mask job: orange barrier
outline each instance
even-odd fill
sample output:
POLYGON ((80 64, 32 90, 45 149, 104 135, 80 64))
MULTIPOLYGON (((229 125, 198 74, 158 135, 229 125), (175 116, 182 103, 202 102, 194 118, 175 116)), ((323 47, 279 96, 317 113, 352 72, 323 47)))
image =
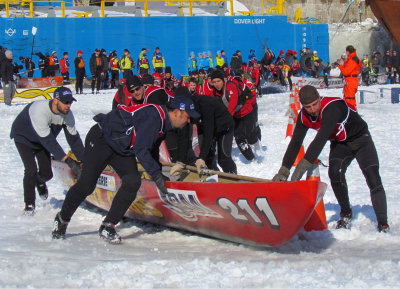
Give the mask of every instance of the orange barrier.
MULTIPOLYGON (((322 199, 316 206, 310 218, 304 227, 305 231, 321 231, 327 229, 327 224, 325 211, 323 199, 322 199)), ((308 170, 306 180, 313 181, 320 181, 320 174, 319 170, 318 159, 313 163, 313 166, 308 170)))
MULTIPOLYGON (((293 91, 290 95, 289 104, 289 109, 288 113, 289 117, 286 134, 286 137, 292 137, 295 126, 301 107, 301 105, 299 99, 299 94, 301 86, 301 81, 299 81, 297 85, 293 83, 293 91)), ((297 166, 299 162, 304 156, 304 146, 302 145, 300 149, 299 153, 295 161, 293 166, 297 166)))
POLYGON ((305 152, 304 147, 302 144, 301 147, 295 161, 293 165, 294 167, 297 166, 301 159, 304 158, 305 152))

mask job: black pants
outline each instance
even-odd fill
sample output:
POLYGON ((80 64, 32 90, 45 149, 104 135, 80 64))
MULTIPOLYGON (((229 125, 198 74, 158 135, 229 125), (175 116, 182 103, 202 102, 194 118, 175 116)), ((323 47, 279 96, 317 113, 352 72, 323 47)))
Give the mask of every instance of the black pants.
POLYGON ((103 80, 103 78, 101 74, 102 72, 101 67, 98 67, 94 75, 92 75, 92 79, 91 86, 93 92, 96 85, 96 90, 99 91, 100 89, 101 84, 103 80))
POLYGON ((85 149, 84 153, 82 175, 76 184, 70 188, 67 194, 62 207, 61 214, 62 219, 69 222, 72 216, 78 207, 85 199, 89 195, 94 191, 98 179, 101 173, 108 164, 112 166, 122 180, 122 184, 114 198, 110 209, 104 221, 113 223, 115 224, 119 222, 129 207, 136 197, 137 192, 141 184, 141 176, 138 170, 135 156, 127 157, 119 155, 108 145, 99 126, 96 124, 89 131, 85 140, 85 149))
POLYGON ((24 201, 26 205, 35 205, 35 186, 41 183, 44 183, 52 178, 53 176, 51 165, 50 153, 46 150, 44 148, 36 150, 31 148, 24 144, 15 142, 16 147, 19 153, 23 163, 24 167, 24 177, 23 181, 24 195, 24 201))
MULTIPOLYGON (((228 130, 224 132, 219 133, 214 137, 212 146, 210 151, 205 161, 208 168, 215 170, 219 170, 217 166, 216 159, 216 147, 218 151, 217 155, 218 159, 218 163, 224 172, 237 174, 237 169, 236 165, 231 156, 234 131, 233 127, 228 130)), ((202 135, 199 135, 199 141, 201 146, 202 139, 202 135)))
POLYGON ((258 112, 257 114, 258 107, 257 109, 253 109, 252 112, 241 118, 234 118, 235 124, 234 134, 236 142, 239 143, 245 140, 246 142, 250 144, 254 144, 257 142, 259 134, 258 132, 259 126, 258 128, 257 117, 258 112))
POLYGON ((356 159, 369 187, 372 204, 379 224, 387 224, 387 207, 385 190, 384 190, 379 172, 379 162, 377 152, 369 132, 351 142, 332 142, 329 160, 329 176, 333 190, 343 213, 350 213, 350 205, 348 193, 348 189, 345 175, 347 168, 354 159, 356 159))
POLYGON ((67 71, 68 72, 63 72, 62 74, 63 78, 63 82, 65 83, 69 83, 69 72, 67 71))
POLYGON ((151 69, 147 68, 140 67, 139 69, 139 73, 140 75, 149 74, 150 70, 151 69))
POLYGON ((111 77, 112 75, 111 82, 111 88, 118 88, 119 84, 119 70, 111 70, 111 77))
POLYGON ((82 93, 83 91, 83 84, 84 74, 77 74, 76 77, 76 82, 75 87, 76 93, 82 93))
POLYGON ((123 78, 126 79, 133 76, 133 73, 131 69, 123 69, 123 78))

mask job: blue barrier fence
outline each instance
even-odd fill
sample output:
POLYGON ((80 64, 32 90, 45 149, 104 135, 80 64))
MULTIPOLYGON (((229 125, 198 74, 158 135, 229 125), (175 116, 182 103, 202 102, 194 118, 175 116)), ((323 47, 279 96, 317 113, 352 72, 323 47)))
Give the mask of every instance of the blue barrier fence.
MULTIPOLYGON (((77 50, 83 50, 88 77, 90 75, 89 66, 89 59, 95 48, 105 48, 107 53, 116 49, 120 58, 125 48, 130 50, 132 58, 136 61, 142 48, 149 48, 148 56, 150 61, 155 47, 159 46, 168 66, 171 66, 173 74, 187 74, 187 62, 190 50, 196 53, 210 50, 214 58, 217 50, 225 50, 229 62, 232 55, 237 49, 242 51, 242 59, 246 62, 250 49, 255 49, 258 60, 262 58, 267 38, 269 47, 278 55, 281 49, 285 51, 289 49, 299 52, 304 46, 318 51, 318 56, 325 60, 329 60, 329 37, 327 24, 297 24, 287 23, 287 16, 239 16, 231 17, 227 16, 203 17, 151 17, 74 18, 18 18, 0 19, 1 32, 0 37, 1 45, 13 51, 15 59, 20 56, 30 56, 33 37, 31 31, 33 26, 38 28, 35 38, 34 51, 39 51, 45 54, 55 50, 61 58, 64 51, 69 52, 71 67, 77 50)), ((33 55, 33 60, 37 65, 38 57, 33 55)), ((69 73, 74 77, 74 70, 72 66, 69 73)), ((40 77, 40 73, 36 71, 34 77, 40 77)))

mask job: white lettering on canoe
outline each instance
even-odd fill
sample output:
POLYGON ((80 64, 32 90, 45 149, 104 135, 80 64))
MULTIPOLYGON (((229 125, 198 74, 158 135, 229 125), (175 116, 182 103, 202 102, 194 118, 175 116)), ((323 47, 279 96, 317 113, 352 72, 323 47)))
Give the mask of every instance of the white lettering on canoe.
POLYGON ((230 213, 235 220, 240 223, 250 223, 251 219, 256 225, 263 226, 265 219, 272 229, 280 230, 280 226, 276 217, 266 197, 261 198, 256 198, 254 202, 254 206, 258 213, 259 213, 264 217, 261 219, 250 205, 248 199, 239 199, 236 204, 230 200, 226 198, 218 198, 217 204, 224 210, 230 213), (249 221, 248 215, 250 219, 249 221))
POLYGON ((102 173, 99 177, 97 181, 97 187, 103 189, 115 192, 116 190, 116 184, 114 176, 109 175, 105 174, 102 173))
POLYGON ((172 189, 168 189, 168 195, 164 195, 159 193, 160 198, 165 204, 164 206, 188 221, 194 222, 198 220, 198 216, 204 216, 216 218, 223 218, 220 214, 208 208, 202 204, 199 200, 195 191, 172 189))

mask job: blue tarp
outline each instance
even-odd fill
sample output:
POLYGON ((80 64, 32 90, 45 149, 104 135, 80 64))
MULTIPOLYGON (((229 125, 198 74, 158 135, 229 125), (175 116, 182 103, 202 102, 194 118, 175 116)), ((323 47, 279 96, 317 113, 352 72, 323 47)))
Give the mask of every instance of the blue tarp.
MULTIPOLYGON (((166 65, 171 66, 174 74, 187 74, 187 62, 190 50, 196 53, 210 50, 214 58, 217 50, 225 50, 229 62, 232 55, 237 49, 242 51, 242 59, 246 62, 250 49, 255 49, 258 60, 262 58, 266 41, 268 38, 268 46, 278 55, 280 50, 292 49, 298 52, 305 46, 318 51, 318 56, 325 60, 329 60, 329 37, 327 24, 297 24, 287 23, 287 16, 251 16, 169 17, 151 17, 74 18, 12 18, 8 19, 0 18, 1 32, 1 45, 11 49, 14 53, 15 58, 22 56, 30 56, 33 36, 31 32, 33 26, 38 28, 35 40, 34 51, 39 51, 45 54, 55 50, 61 58, 63 51, 68 51, 72 61, 76 54, 76 50, 82 50, 89 74, 89 59, 95 48, 104 48, 107 52, 116 49, 120 58, 125 48, 131 51, 132 58, 136 61, 142 48, 149 48, 148 56, 150 60, 155 47, 159 46, 166 60, 166 65)), ((74 68, 69 72, 74 78, 74 68)), ((34 55, 33 60, 37 63, 38 57, 34 55)), ((40 77, 36 71, 35 77, 40 77)))

